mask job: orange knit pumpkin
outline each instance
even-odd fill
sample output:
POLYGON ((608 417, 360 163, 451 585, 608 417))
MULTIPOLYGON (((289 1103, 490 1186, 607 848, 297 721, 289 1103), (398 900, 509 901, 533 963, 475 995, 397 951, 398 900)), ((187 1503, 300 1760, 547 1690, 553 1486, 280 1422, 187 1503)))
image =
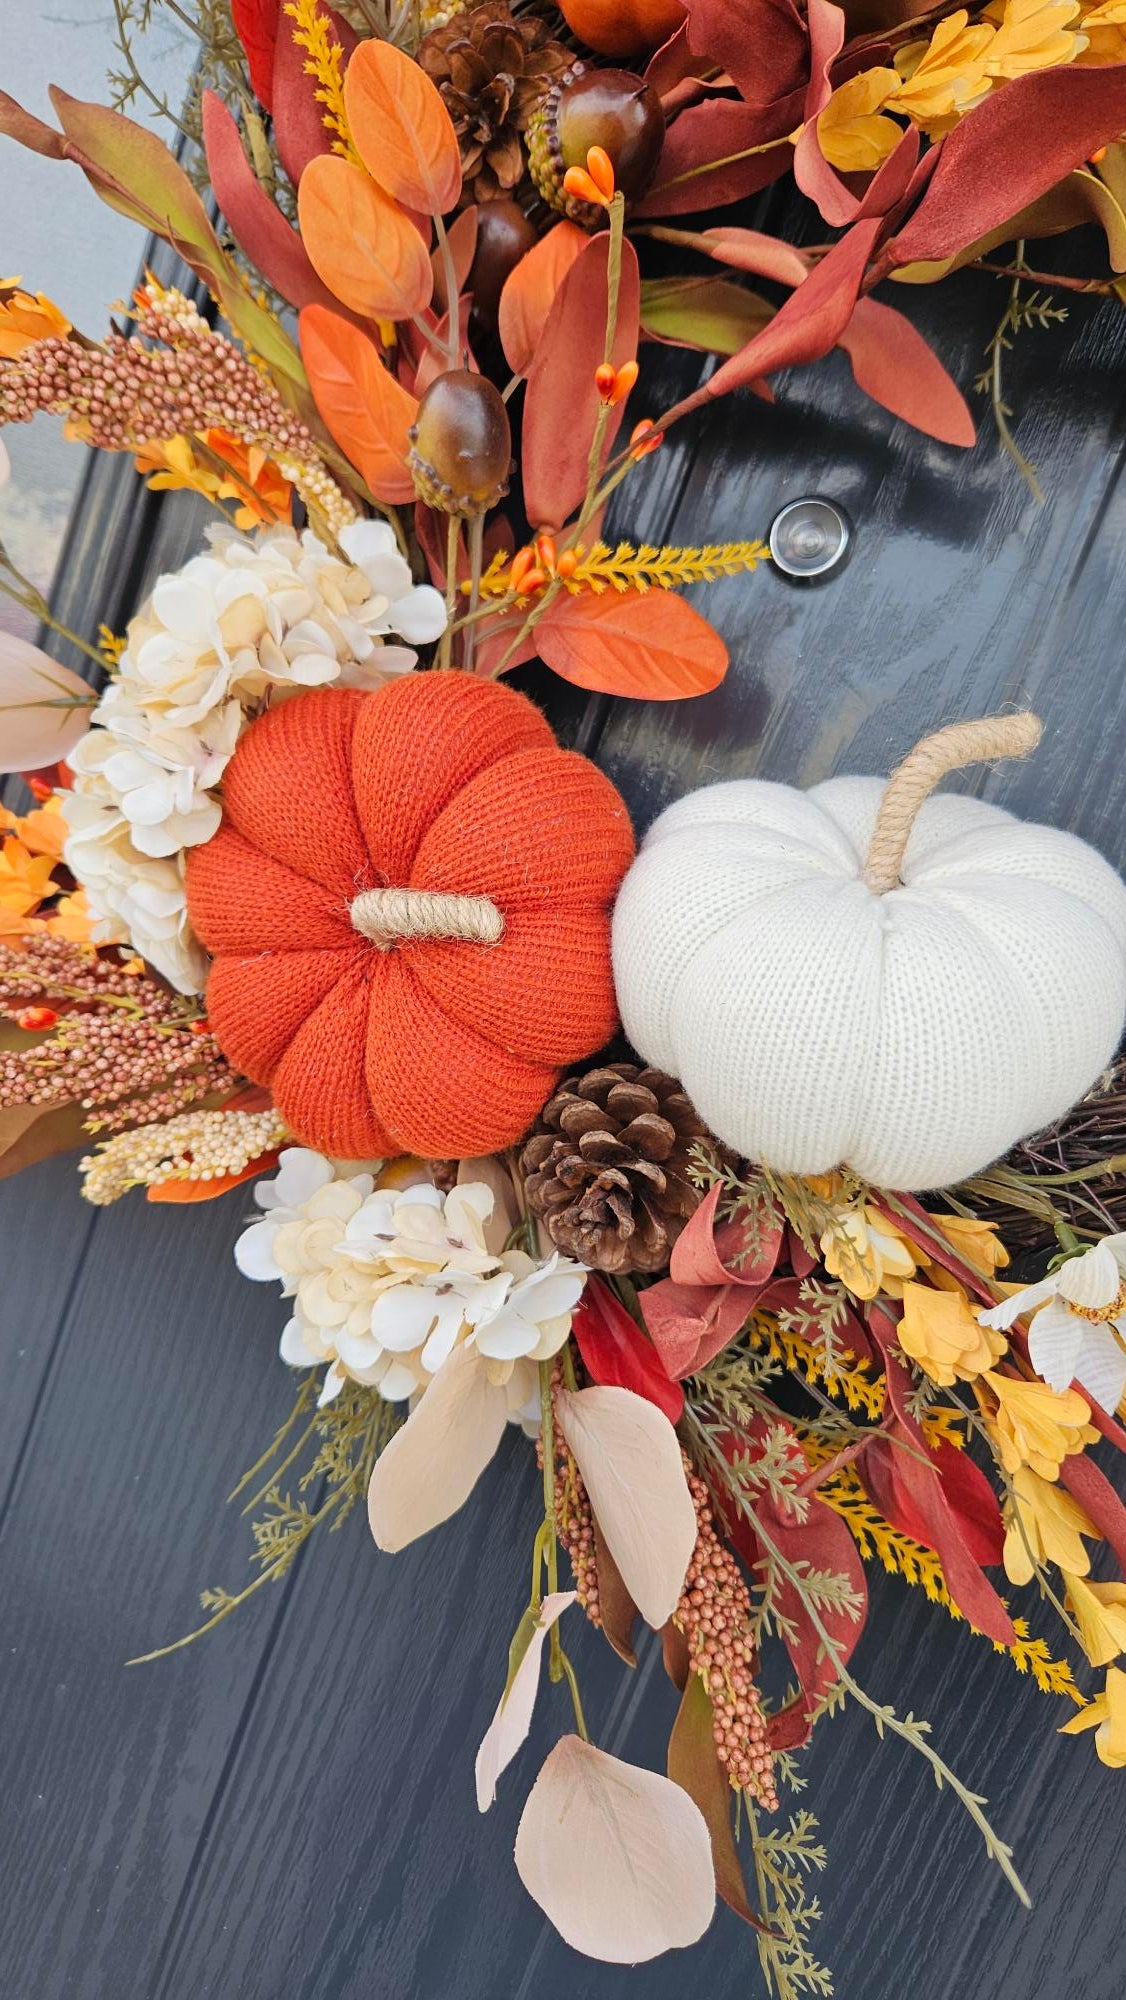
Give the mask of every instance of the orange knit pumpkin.
MULTIPOLYGON (((206 995, 209 1021, 228 1059, 255 1082, 267 1085, 292 1132, 307 1144, 346 1159, 413 1153, 464 1158, 487 1153, 517 1140, 550 1094, 560 1067, 598 1050, 617 1023, 610 961, 609 906, 635 849, 627 808, 610 782, 584 757, 558 747, 546 720, 528 699, 505 687, 455 672, 413 674, 372 693, 324 689, 287 701, 252 724, 224 775, 224 823, 210 842, 189 851, 186 888, 193 925, 214 957, 206 995), (405 889, 436 893, 458 916, 490 908, 497 942, 466 941, 462 936, 386 936, 367 919, 389 899, 367 892, 405 889)), ((395 905, 430 907, 431 898, 413 893, 395 905)))

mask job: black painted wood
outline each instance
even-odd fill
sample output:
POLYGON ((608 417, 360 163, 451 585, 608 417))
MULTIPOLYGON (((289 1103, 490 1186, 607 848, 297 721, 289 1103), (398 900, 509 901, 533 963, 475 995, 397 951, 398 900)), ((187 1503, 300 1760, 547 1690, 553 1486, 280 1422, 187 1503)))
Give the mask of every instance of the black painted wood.
MULTIPOLYGON (((510 1437, 469 1508, 442 1534, 392 1560, 375 1553, 358 1518, 201 1646, 153 1667, 125 1669, 124 1658, 185 1628, 201 1585, 240 1579, 246 1531, 222 1497, 288 1406, 290 1382, 275 1358, 280 1301, 237 1276, 229 1253, 248 1201, 241 1191, 185 1213, 128 1202, 95 1215, 79 1201, 72 1162, 54 1162, 0 1189, 0 1596, 3 1605, 0 1992, 14 2000, 383 2000, 678 1997, 687 1983, 722 2000, 760 1991, 753 1941, 724 1910, 697 1951, 634 1973, 582 1961, 553 1935, 519 1887, 510 1854, 523 1797, 564 1712, 558 1691, 545 1690, 531 1739, 484 1824, 473 1805, 472 1756, 499 1689, 537 1515, 534 1463, 523 1439, 510 1437)), ((618 517, 623 533, 700 541, 763 532, 782 501, 815 490, 843 500, 858 529, 850 567, 818 590, 796 588, 770 573, 713 586, 703 600, 733 652, 729 680, 709 699, 679 708, 582 703, 531 677, 569 738, 594 748, 644 822, 688 786, 740 772, 809 783, 834 768, 883 769, 928 727, 998 705, 1034 700, 1049 731, 1034 764, 986 780, 990 795, 1080 831, 1126 865, 1120 624, 1126 542, 1120 480, 1125 333, 1114 302, 1077 302, 1065 330, 1022 338, 1009 371, 1021 437, 1050 495, 1041 510, 988 438, 968 457, 925 442, 859 396, 842 357, 781 380, 777 406, 730 400, 648 459, 618 517)), ((855 1666, 873 1693, 931 1718, 938 1741, 1014 1843, 1037 1907, 1023 1914, 958 1809, 900 1744, 879 1744, 866 1717, 850 1712, 821 1728, 805 1768, 831 1857, 820 1946, 850 2000, 1119 2000, 1126 1983, 1118 1878, 1123 1792, 1082 1741, 1055 1740, 1056 1710, 988 1647, 893 1579, 874 1579, 872 1617, 855 1666)), ((193 506, 140 499, 131 472, 99 463, 66 561, 61 614, 120 625, 152 574, 183 559, 201 529, 193 506)), ((660 1763, 673 1701, 651 1644, 631 1677, 590 1631, 573 1636, 588 1712, 601 1743, 637 1760, 660 1763)), ((966 384, 1004 301, 999 284, 968 275, 934 293, 896 294, 966 384)), ((697 364, 664 355, 661 388, 684 387, 697 364)))

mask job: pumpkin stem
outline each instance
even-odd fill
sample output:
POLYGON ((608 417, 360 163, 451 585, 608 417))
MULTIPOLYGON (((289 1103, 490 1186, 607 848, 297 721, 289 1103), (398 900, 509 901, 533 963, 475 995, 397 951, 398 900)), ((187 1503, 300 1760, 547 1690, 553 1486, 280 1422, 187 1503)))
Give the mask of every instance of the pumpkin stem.
POLYGON ((950 725, 922 739, 890 775, 880 803, 864 867, 864 879, 875 894, 884 894, 899 885, 904 854, 915 818, 924 800, 947 774, 974 763, 1024 756, 1038 745, 1043 727, 1035 713, 1023 712, 950 725))
POLYGON ((364 891, 350 903, 351 924, 382 950, 391 950, 400 940, 449 939, 487 945, 497 944, 504 931, 503 914, 489 898, 418 889, 386 887, 364 891))

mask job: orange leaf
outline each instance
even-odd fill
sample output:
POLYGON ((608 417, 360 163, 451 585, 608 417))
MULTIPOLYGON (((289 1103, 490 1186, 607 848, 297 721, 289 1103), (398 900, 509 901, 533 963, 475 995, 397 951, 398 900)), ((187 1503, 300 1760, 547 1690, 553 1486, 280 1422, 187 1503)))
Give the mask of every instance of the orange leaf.
POLYGON ((363 170, 338 155, 325 154, 312 159, 301 176, 298 205, 301 235, 310 259, 320 278, 344 304, 367 317, 401 319, 426 308, 432 295, 433 275, 426 246, 410 217, 363 170))
POLYGON ((278 1151, 274 1150, 261 1155, 238 1172, 221 1175, 205 1180, 173 1179, 151 1186, 147 1190, 147 1198, 149 1202, 171 1204, 192 1204, 210 1200, 277 1165, 278 1151))
POLYGON ((556 296, 569 269, 589 240, 585 232, 575 224, 564 220, 553 227, 514 267, 501 290, 498 318, 499 332, 506 359, 514 374, 524 375, 528 371, 556 296))
POLYGON ((456 206, 462 182, 459 148, 453 124, 436 87, 417 62, 389 42, 375 39, 361 42, 349 62, 344 83, 345 108, 353 142, 370 174, 399 202, 430 215, 442 215, 456 206))
POLYGON ((651 700, 675 700, 707 693, 723 679, 728 663, 727 647, 709 623, 680 597, 659 589, 647 592, 559 595, 534 628, 540 657, 554 671, 573 684, 592 691, 651 700))
POLYGON ((414 483, 405 463, 409 445, 407 432, 417 413, 418 403, 383 366, 374 343, 356 326, 323 306, 310 305, 299 316, 300 346, 317 407, 332 437, 360 472, 376 498, 393 504, 414 499, 414 483))

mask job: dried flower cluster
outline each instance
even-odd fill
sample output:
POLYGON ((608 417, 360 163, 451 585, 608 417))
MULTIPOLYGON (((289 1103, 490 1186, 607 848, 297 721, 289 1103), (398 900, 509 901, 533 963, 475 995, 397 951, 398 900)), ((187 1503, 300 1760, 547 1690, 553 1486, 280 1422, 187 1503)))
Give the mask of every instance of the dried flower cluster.
POLYGON ((88 1112, 87 1129, 118 1131, 127 1125, 166 1119, 215 1092, 229 1092, 237 1081, 215 1041, 184 1004, 147 976, 139 960, 122 961, 64 939, 36 934, 19 950, 0 944, 0 1012, 12 1020, 38 1002, 58 1017, 45 1039, 19 1051, 0 1051, 0 1107, 78 1103, 88 1112))
POLYGON ((118 1134, 81 1161, 84 1197, 97 1207, 111 1204, 134 1187, 156 1188, 170 1181, 210 1182, 241 1175, 249 1165, 275 1149, 285 1137, 285 1127, 274 1110, 256 1111, 235 1110, 191 1111, 161 1123, 149 1124, 118 1134))
POLYGON ((713 1710, 716 1751, 734 1789, 745 1790, 769 1811, 778 1805, 765 1718, 755 1680, 756 1654, 752 1633, 752 1608, 749 1593, 733 1553, 717 1532, 707 1485, 684 1456, 685 1470, 698 1521, 697 1540, 674 1619, 687 1640, 690 1671, 699 1674, 707 1687, 713 1710))

